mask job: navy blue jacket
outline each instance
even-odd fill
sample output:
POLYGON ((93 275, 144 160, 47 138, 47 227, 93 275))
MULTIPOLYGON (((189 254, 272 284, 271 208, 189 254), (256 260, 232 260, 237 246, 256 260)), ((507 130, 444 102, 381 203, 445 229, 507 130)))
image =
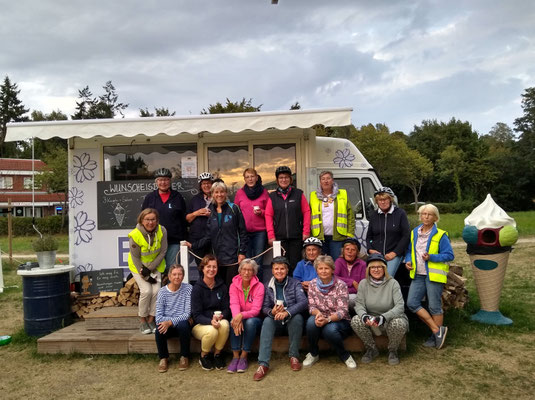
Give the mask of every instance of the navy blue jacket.
POLYGON ((248 241, 247 233, 243 216, 238 206, 232 203, 223 203, 222 210, 221 226, 219 226, 217 209, 214 204, 210 205, 211 214, 207 222, 204 237, 192 244, 194 251, 210 244, 214 255, 216 256, 219 266, 231 264, 237 262, 239 254, 246 254, 248 241))
POLYGON ((165 204, 162 201, 158 190, 155 190, 147 195, 143 201, 142 210, 148 208, 153 208, 157 210, 159 214, 159 223, 166 228, 168 244, 179 244, 180 241, 186 239, 186 231, 187 223, 185 218, 186 212, 186 207, 184 199, 180 193, 172 189, 169 198, 165 204))
POLYGON ((375 212, 371 213, 366 239, 368 250, 372 249, 378 251, 384 255, 390 252, 395 252, 397 256, 404 256, 410 240, 410 229, 407 216, 404 210, 394 206, 392 214, 375 212))
MULTIPOLYGON (((286 310, 289 314, 290 318, 297 314, 305 312, 308 308, 308 300, 300 282, 288 275, 286 284, 283 288, 284 300, 286 304, 286 310)), ((263 302, 262 311, 267 316, 273 318, 271 311, 275 305, 276 293, 275 282, 275 278, 272 277, 266 288, 263 302)))
POLYGON ((194 284, 191 295, 191 308, 193 318, 196 324, 210 325, 214 311, 221 311, 223 316, 226 320, 230 321, 231 317, 231 312, 229 302, 229 290, 225 283, 218 277, 215 278, 215 285, 213 289, 210 289, 201 278, 194 284))

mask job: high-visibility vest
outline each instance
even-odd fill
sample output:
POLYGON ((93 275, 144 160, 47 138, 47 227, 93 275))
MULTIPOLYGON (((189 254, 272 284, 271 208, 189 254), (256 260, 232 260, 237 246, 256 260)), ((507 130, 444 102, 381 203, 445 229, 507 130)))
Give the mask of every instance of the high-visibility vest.
MULTIPOLYGON (((163 233, 160 225, 159 224, 152 244, 149 246, 147 239, 137 228, 131 231, 128 235, 140 247, 141 255, 141 260, 142 264, 147 265, 155 259, 160 252, 163 233)), ((139 273, 134 265, 130 252, 128 255, 128 264, 129 268, 132 273, 139 273)), ((165 271, 165 257, 156 269, 162 273, 165 271)))
MULTIPOLYGON (((449 265, 441 262, 433 262, 429 260, 427 262, 427 270, 430 281, 442 283, 447 283, 447 276, 449 269, 449 265)), ((439 254, 439 244, 444 234, 448 235, 446 231, 437 228, 437 233, 430 238, 430 242, 428 245, 428 254, 439 254)), ((413 264, 413 268, 410 272, 410 278, 413 279, 415 278, 417 266, 416 265, 415 247, 414 238, 414 229, 411 232, 411 260, 413 264)))
MULTIPOLYGON (((348 226, 347 203, 348 205, 347 191, 340 188, 335 200, 336 204, 335 208, 336 210, 335 226, 338 233, 343 236, 348 236, 348 226)), ((317 238, 320 233, 322 222, 322 215, 321 208, 323 202, 319 200, 315 191, 313 191, 310 196, 311 216, 311 235, 317 238)))

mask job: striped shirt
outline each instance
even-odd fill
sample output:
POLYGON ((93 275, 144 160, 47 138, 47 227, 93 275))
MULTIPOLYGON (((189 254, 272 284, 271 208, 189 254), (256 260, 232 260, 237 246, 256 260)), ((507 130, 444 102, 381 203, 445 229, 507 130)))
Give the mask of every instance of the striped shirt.
POLYGON ((191 315, 191 299, 192 285, 183 282, 177 291, 170 291, 168 285, 161 288, 158 292, 156 306, 156 314, 155 318, 157 324, 170 320, 175 327, 179 322, 188 320, 191 315))

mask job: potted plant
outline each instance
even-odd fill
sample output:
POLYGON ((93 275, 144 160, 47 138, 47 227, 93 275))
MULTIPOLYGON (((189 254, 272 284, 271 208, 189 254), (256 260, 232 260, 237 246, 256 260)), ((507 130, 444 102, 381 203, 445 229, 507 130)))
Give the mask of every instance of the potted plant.
POLYGON ((51 236, 43 236, 32 242, 32 246, 37 256, 39 267, 43 269, 48 268, 53 268, 55 264, 56 256, 56 252, 58 248, 58 244, 55 238, 51 236))

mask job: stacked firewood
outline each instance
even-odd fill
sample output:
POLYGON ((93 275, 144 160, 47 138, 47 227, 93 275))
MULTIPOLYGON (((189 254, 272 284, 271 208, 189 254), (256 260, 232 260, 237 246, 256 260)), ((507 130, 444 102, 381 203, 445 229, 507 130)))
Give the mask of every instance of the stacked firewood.
POLYGON ((72 312, 77 314, 78 318, 84 318, 84 316, 94 311, 105 307, 134 306, 138 304, 139 298, 139 288, 134 279, 132 278, 120 290, 118 295, 114 292, 102 292, 97 295, 80 295, 76 293, 72 295, 72 312))
POLYGON ((446 310, 450 308, 462 309, 469 300, 467 288, 465 288, 466 278, 462 276, 463 274, 463 267, 451 263, 446 282, 442 295, 443 307, 446 310))

